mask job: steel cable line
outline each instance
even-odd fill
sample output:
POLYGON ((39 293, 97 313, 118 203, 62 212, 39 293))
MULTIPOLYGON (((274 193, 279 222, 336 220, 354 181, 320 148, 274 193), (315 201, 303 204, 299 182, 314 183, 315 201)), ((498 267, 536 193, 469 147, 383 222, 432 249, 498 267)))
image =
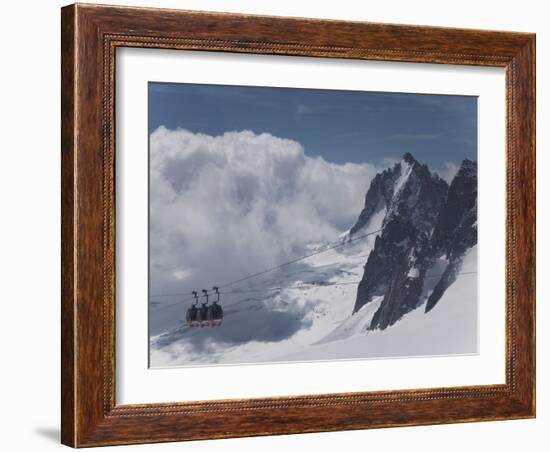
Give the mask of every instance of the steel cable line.
MULTIPOLYGON (((313 284, 299 286, 287 287, 288 288, 281 287, 262 289, 257 289, 240 291, 236 291, 220 292, 220 295, 236 295, 250 293, 258 293, 275 292, 283 290, 297 290, 314 287, 322 287, 338 285, 343 285, 358 284, 358 282, 339 283, 325 284, 321 284, 317 285, 313 284)), ((156 311, 164 310, 164 309, 191 301, 195 298, 191 297, 185 300, 179 300, 173 303, 156 308, 156 311)), ((239 303, 239 301, 230 305, 229 306, 239 303)))
MULTIPOLYGON (((362 281, 352 281, 350 282, 345 282, 325 284, 303 284, 299 286, 285 287, 277 287, 262 289, 256 289, 224 292, 220 292, 220 294, 229 295, 235 295, 251 293, 256 293, 279 292, 283 290, 301 290, 314 287, 342 286, 359 284, 362 281)), ((158 311, 193 300, 192 296, 191 298, 182 301, 180 300, 171 304, 162 306, 156 309, 158 311)), ((455 276, 474 274, 479 273, 476 271, 470 271, 468 272, 461 272, 456 274, 455 276)), ((443 273, 439 275, 430 275, 423 277, 426 279, 442 277, 443 273)), ((227 307, 234 306, 248 299, 243 299, 229 305, 227 307)))
MULTIPOLYGON (((382 231, 382 228, 362 235, 341 243, 327 247, 316 252, 294 259, 291 261, 283 263, 271 268, 252 274, 231 282, 222 285, 217 287, 222 288, 250 279, 293 264, 300 261, 308 258, 351 243, 367 237, 382 231)), ((165 305, 159 307, 154 310, 159 311, 181 304, 184 304, 194 300, 193 296, 189 298, 165 305)), ((150 298, 169 297, 186 295, 186 293, 171 293, 169 294, 163 294, 151 295, 150 298)), ((328 243, 334 243, 333 241, 328 243)))
POLYGON ((341 247, 353 242, 367 237, 382 231, 382 229, 378 229, 380 230, 373 231, 343 242, 337 244, 332 246, 327 247, 319 251, 301 257, 265 270, 255 273, 233 281, 225 283, 219 286, 219 288, 227 287, 270 272, 293 264, 300 261, 308 258, 328 251, 336 248, 341 247))
POLYGON ((254 293, 259 292, 266 292, 286 290, 301 290, 314 287, 324 287, 331 286, 350 285, 357 284, 361 281, 350 281, 352 282, 330 283, 318 284, 314 283, 304 284, 288 287, 277 287, 262 289, 241 290, 237 290, 224 292, 220 292, 220 294, 230 295, 233 294, 254 293))
MULTIPOLYGON (((353 285, 359 284, 362 281, 351 281, 349 282, 328 283, 320 284, 312 283, 295 286, 287 287, 277 287, 261 289, 242 290, 238 290, 225 292, 220 292, 220 294, 230 295, 235 294, 256 293, 286 290, 301 290, 314 287, 340 286, 353 285)), ((477 274, 477 271, 472 271, 470 272, 461 272, 456 274, 455 276, 473 274, 477 274)), ((444 276, 441 274, 439 275, 428 275, 423 278, 425 279, 436 278, 444 276)))
MULTIPOLYGON (((172 303, 155 308, 153 307, 156 310, 154 311, 159 311, 178 305, 184 304, 188 302, 193 300, 193 298, 189 298, 189 299, 182 300, 178 300, 177 302, 172 303)), ((158 301, 153 303, 157 303, 158 305, 158 301)))
MULTIPOLYGON (((343 242, 324 248, 319 251, 296 258, 292 260, 264 270, 253 274, 251 274, 233 281, 228 282, 218 286, 221 289, 235 284, 270 272, 293 264, 319 254, 338 248, 380 232, 382 229, 373 231, 343 242)), ((189 292, 184 293, 172 293, 151 295, 152 298, 164 297, 179 296, 185 295, 189 292)), ((334 243, 333 241, 328 243, 334 243)))
MULTIPOLYGON (((220 292, 220 294, 236 294, 256 293, 279 292, 283 290, 302 290, 308 288, 317 287, 338 286, 357 285, 362 281, 351 281, 347 282, 324 284, 307 284, 298 286, 288 287, 280 287, 263 289, 239 291, 220 292)), ((243 302, 248 301, 253 299, 249 297, 237 301, 226 306, 228 308, 235 306, 243 302)), ((456 273, 455 277, 456 276, 475 274, 477 274, 477 271, 470 271, 468 272, 464 272, 456 273)), ((424 279, 439 278, 443 276, 443 273, 438 275, 429 275, 424 277, 424 279)), ((256 299, 253 301, 266 301, 256 299)))

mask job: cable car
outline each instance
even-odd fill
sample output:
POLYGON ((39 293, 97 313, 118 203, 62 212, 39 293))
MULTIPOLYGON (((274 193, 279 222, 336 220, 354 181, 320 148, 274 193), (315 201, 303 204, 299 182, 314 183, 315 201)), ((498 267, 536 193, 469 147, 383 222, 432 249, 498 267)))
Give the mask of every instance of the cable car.
POLYGON ((218 287, 212 287, 217 297, 216 300, 209 304, 209 295, 207 290, 203 289, 202 291, 205 301, 201 303, 200 307, 198 306, 199 296, 197 292, 193 290, 192 294, 195 300, 188 309, 186 315, 186 320, 189 327, 214 327, 221 326, 223 318, 223 309, 220 303, 220 295, 218 287))
POLYGON ((222 324, 223 316, 223 307, 219 304, 220 300, 220 295, 218 287, 214 286, 213 289, 217 296, 216 302, 215 300, 210 307, 210 312, 209 310, 210 317, 210 321, 212 326, 219 326, 222 324))
POLYGON ((187 323, 190 327, 193 327, 200 326, 199 314, 199 310, 197 306, 198 302, 198 295, 196 291, 193 291, 192 294, 195 299, 195 301, 187 311, 186 315, 186 319, 187 323))
POLYGON ((206 301, 202 303, 200 309, 199 307, 198 318, 200 323, 200 327, 206 327, 210 326, 211 321, 210 323, 209 316, 210 306, 208 306, 209 298, 208 291, 205 289, 202 290, 206 301))

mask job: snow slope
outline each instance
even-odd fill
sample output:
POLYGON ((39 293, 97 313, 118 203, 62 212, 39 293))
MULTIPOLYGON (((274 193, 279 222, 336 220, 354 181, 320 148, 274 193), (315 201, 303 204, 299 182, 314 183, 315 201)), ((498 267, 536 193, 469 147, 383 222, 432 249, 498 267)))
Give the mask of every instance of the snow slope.
POLYGON ((461 272, 454 284, 449 287, 437 305, 429 313, 424 313, 425 303, 404 317, 394 325, 384 330, 364 331, 364 327, 368 324, 379 304, 380 300, 368 304, 321 341, 312 345, 306 350, 299 351, 288 356, 288 360, 336 359, 342 356, 343 349, 347 358, 362 358, 393 357, 460 354, 478 354, 478 319, 476 274, 467 272, 475 272, 477 268, 477 247, 474 247, 466 254, 461 272))
MULTIPOLYGON (((365 331, 383 298, 377 297, 352 316, 358 282, 361 278, 364 263, 373 246, 376 234, 366 238, 335 249, 330 249, 309 258, 300 265, 234 289, 234 294, 226 295, 225 312, 224 325, 219 328, 191 329, 182 321, 178 328, 151 338, 150 359, 152 367, 294 361, 309 360, 364 358, 477 353, 476 274, 460 275, 433 310, 425 314, 423 305, 408 314, 394 325, 384 330, 365 331), (284 326, 282 333, 276 328, 279 323, 284 326)), ((462 272, 476 271, 476 248, 472 248, 465 257, 462 272)), ((382 211, 372 219, 365 231, 374 231, 380 228, 386 211, 382 211)), ((427 278, 423 296, 427 299, 431 290, 430 281, 436 282, 437 277, 427 278)), ((431 270, 431 276, 440 275, 445 263, 441 262, 431 270)), ((312 250, 324 251, 312 245, 312 250)), ((341 237, 343 244, 348 237, 341 237)))

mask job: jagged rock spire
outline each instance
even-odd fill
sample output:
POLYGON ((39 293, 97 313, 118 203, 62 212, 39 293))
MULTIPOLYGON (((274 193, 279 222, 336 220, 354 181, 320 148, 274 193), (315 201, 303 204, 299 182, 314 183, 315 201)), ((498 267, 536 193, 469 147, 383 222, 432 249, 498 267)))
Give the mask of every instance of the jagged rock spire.
MULTIPOLYGON (((477 229, 472 229, 477 216, 477 190, 473 191, 472 186, 477 187, 477 164, 469 160, 464 161, 450 188, 446 182, 415 159, 408 151, 399 163, 377 175, 372 181, 365 198, 365 205, 357 221, 350 231, 350 236, 362 229, 367 230, 375 214, 385 210, 382 230, 366 263, 363 277, 358 287, 354 313, 377 296, 383 295, 383 300, 370 325, 370 329, 385 328, 394 323, 408 312, 419 306, 426 273, 440 254, 446 253, 456 257, 454 261, 459 262, 466 249, 477 243, 477 229)), ((448 273, 441 278, 452 282, 448 273)), ((443 282, 441 286, 443 291, 449 286, 443 282)))
POLYGON ((418 164, 417 160, 416 160, 410 152, 408 152, 404 154, 402 160, 407 163, 411 165, 416 164, 414 163, 418 164))

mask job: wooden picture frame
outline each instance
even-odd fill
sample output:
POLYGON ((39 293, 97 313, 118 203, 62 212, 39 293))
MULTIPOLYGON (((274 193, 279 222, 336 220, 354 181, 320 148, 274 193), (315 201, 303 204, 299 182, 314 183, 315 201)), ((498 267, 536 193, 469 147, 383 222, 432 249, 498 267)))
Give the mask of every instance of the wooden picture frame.
POLYGON ((62 361, 62 443, 77 447, 189 440, 493 420, 530 418, 535 416, 535 34, 259 16, 76 4, 62 8, 62 361), (503 67, 506 71, 506 384, 499 385, 333 394, 309 396, 132 405, 116 405, 115 400, 115 125, 115 50, 119 47, 137 47, 338 58, 503 67))

